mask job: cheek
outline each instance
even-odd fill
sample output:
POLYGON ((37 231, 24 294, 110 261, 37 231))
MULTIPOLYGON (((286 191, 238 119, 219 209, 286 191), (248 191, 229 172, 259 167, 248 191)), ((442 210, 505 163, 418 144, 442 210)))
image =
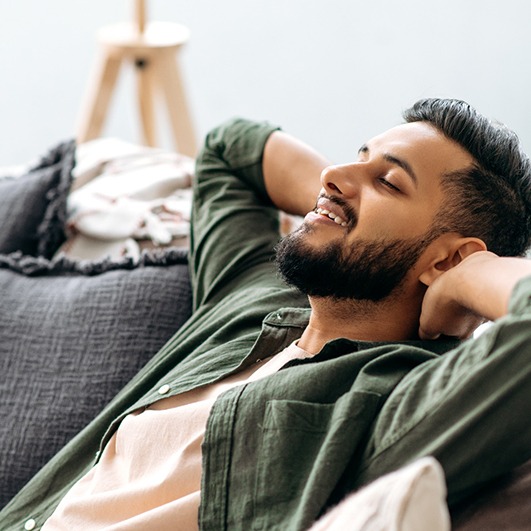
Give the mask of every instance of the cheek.
POLYGON ((418 208, 418 205, 414 206, 405 203, 400 205, 381 205, 376 208, 368 209, 360 213, 357 225, 353 232, 360 236, 363 235, 373 238, 407 238, 423 233, 431 226, 433 218, 433 213, 431 208, 418 208))

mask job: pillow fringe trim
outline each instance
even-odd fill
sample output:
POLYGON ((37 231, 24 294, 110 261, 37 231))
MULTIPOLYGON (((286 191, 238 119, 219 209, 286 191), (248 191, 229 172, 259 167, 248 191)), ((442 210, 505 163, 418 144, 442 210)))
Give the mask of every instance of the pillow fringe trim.
POLYGON ((74 260, 63 254, 59 255, 51 261, 43 256, 35 257, 16 252, 5 255, 0 255, 0 269, 7 269, 28 276, 45 276, 70 274, 75 275, 93 276, 115 270, 132 270, 140 267, 182 265, 188 265, 188 250, 179 248, 169 248, 165 249, 144 250, 138 258, 126 257, 120 260, 105 258, 97 261, 81 260, 74 260))
POLYGON ((74 139, 59 144, 46 155, 42 159, 36 167, 38 169, 49 167, 51 171, 57 171, 58 184, 48 192, 46 196, 48 204, 42 220, 37 229, 37 233, 39 241, 37 253, 50 259, 66 238, 65 229, 67 217, 67 199, 73 180, 72 172, 75 165, 76 143, 74 139))

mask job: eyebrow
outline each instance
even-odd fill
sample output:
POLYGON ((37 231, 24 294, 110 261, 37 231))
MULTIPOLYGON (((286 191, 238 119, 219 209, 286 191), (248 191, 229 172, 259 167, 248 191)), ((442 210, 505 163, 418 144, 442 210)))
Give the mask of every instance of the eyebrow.
MULTIPOLYGON (((386 161, 401 168, 409 175, 413 182, 416 187, 418 184, 418 179, 410 164, 407 161, 389 153, 384 153, 383 158, 386 161)), ((365 144, 363 144, 358 151, 358 153, 369 153, 369 147, 365 144)))

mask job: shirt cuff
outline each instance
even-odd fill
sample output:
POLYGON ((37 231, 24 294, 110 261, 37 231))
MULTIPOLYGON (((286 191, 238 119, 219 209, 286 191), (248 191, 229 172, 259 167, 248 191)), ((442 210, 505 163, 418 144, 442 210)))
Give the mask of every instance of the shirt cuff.
POLYGON ((509 301, 509 313, 514 314, 523 314, 531 312, 531 275, 518 281, 514 288, 509 301))

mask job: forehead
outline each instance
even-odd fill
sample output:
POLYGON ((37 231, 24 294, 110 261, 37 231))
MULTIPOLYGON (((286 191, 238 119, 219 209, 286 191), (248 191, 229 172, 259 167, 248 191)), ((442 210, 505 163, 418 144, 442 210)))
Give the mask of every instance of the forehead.
POLYGON ((411 167, 420 180, 428 179, 433 181, 433 176, 439 176, 446 173, 462 169, 471 165, 474 161, 473 157, 463 148, 454 141, 448 138, 428 122, 414 122, 396 126, 373 138, 366 144, 371 154, 375 157, 389 155, 406 161, 411 167))

